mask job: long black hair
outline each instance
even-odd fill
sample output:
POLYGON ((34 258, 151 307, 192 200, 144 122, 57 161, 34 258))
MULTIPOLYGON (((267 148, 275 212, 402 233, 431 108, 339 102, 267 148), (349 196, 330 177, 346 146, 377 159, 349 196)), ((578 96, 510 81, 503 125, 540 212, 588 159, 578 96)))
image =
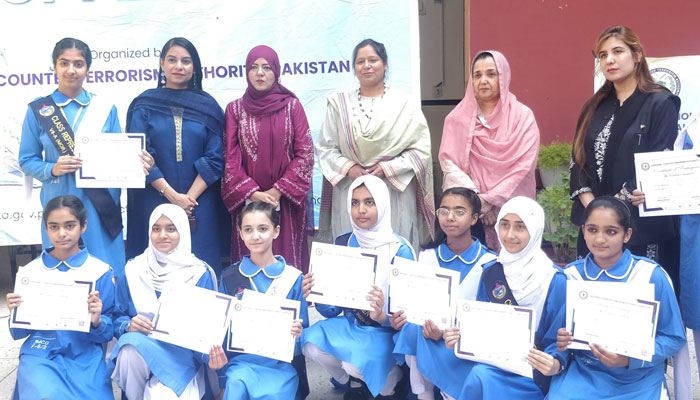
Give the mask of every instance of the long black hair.
POLYGON ((265 202, 257 201, 259 202, 251 202, 244 206, 240 214, 238 223, 239 229, 242 227, 242 220, 245 215, 252 212, 261 212, 265 214, 270 220, 274 228, 278 227, 280 222, 280 218, 275 206, 269 203, 265 202))
MULTIPOLYGON (((440 204, 445 197, 449 195, 462 196, 470 206, 472 215, 475 214, 480 214, 481 210, 481 202, 477 193, 470 189, 463 187, 453 187, 444 191, 440 197, 438 204, 440 204)), ((436 217, 435 228, 435 239, 422 247, 426 249, 434 248, 446 242, 447 236, 441 228, 438 220, 436 217)))
MULTIPOLYGON (((184 48, 191 56, 193 63, 193 75, 188 84, 188 89, 197 89, 202 90, 202 68, 200 58, 195 47, 188 39, 181 37, 174 37, 167 41, 163 47, 160 54, 160 59, 164 61, 168 50, 174 46, 179 46, 184 48)), ((165 86, 161 79, 158 79, 157 89, 165 86)), ((160 77, 163 72, 160 66, 158 76, 160 77)))

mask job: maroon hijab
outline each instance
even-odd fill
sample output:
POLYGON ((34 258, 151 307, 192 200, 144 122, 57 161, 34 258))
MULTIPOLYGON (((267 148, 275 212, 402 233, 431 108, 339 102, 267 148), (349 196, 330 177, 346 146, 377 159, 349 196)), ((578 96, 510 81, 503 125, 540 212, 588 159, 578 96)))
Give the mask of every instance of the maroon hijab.
POLYGON ((242 105, 246 112, 253 115, 267 115, 275 112, 286 106, 292 98, 297 98, 294 93, 290 91, 277 82, 281 74, 280 63, 277 54, 272 48, 264 45, 260 45, 251 49, 246 59, 246 78, 248 86, 242 98, 242 105), (259 91, 254 88, 249 79, 247 69, 259 58, 264 58, 272 69, 275 76, 275 81, 270 89, 263 91, 259 91))
POLYGON ((264 58, 271 67, 275 76, 275 81, 271 88, 265 91, 259 91, 254 88, 246 72, 248 86, 242 98, 242 105, 246 113, 256 116, 258 129, 258 142, 259 146, 258 161, 249 167, 248 173, 263 191, 268 190, 282 177, 288 165, 287 158, 282 156, 285 152, 285 133, 286 122, 284 109, 296 95, 277 82, 280 75, 280 63, 276 52, 268 46, 260 45, 253 48, 249 53, 246 60, 246 68, 250 67, 258 58, 264 58))

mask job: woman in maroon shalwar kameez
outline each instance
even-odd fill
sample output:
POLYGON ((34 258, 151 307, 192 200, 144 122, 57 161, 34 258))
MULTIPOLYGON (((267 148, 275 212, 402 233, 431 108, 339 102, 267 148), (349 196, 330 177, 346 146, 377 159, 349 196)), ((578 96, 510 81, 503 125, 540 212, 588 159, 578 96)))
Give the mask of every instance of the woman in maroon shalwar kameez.
POLYGON ((288 265, 292 265, 306 273, 309 260, 307 240, 310 219, 307 204, 307 195, 311 188, 313 161, 313 145, 308 123, 302 105, 295 95, 279 83, 280 65, 278 57, 274 50, 266 46, 257 46, 249 52, 246 61, 248 87, 243 97, 232 102, 226 107, 225 170, 222 182, 222 198, 233 219, 233 230, 231 252, 232 263, 239 260, 249 252, 240 237, 237 227, 241 209, 247 201, 264 201, 279 207, 281 232, 273 247, 274 254, 283 256, 288 265))

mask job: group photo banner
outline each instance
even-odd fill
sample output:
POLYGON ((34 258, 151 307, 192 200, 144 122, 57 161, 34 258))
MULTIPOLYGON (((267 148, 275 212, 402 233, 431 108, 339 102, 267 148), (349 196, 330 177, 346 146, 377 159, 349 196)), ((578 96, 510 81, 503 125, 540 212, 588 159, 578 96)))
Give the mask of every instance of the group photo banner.
MULTIPOLYGON (((334 92, 354 90, 360 86, 354 72, 352 53, 354 46, 363 39, 371 38, 385 44, 389 56, 386 86, 405 92, 420 104, 418 6, 417 1, 395 0, 305 0, 289 1, 261 0, 253 3, 219 0, 200 2, 164 0, 104 0, 98 1, 62 0, 0 0, 0 149, 2 156, 0 175, 0 245, 40 244, 41 205, 39 198, 41 182, 24 177, 17 160, 23 122, 30 102, 53 92, 57 87, 51 56, 55 43, 65 37, 73 37, 84 41, 91 47, 93 61, 83 87, 89 91, 109 98, 117 106, 122 130, 126 124, 126 112, 131 101, 142 92, 157 86, 160 51, 165 42, 172 37, 185 37, 195 45, 202 61, 204 90, 211 94, 223 109, 230 102, 242 96, 246 88, 245 59, 250 49, 259 44, 269 45, 278 53, 282 69, 281 83, 297 95, 304 107, 315 144, 326 113, 326 97, 334 92)), ((322 181, 317 159, 314 170, 313 191, 315 219, 317 225, 322 181)), ((122 216, 125 221, 126 201, 122 191, 122 216)))

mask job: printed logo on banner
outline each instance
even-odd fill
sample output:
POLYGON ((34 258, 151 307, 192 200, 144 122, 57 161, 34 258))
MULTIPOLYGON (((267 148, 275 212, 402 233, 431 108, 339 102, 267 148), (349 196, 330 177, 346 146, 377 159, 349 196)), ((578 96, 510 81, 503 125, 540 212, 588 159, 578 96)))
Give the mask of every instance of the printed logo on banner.
POLYGON ((667 68, 652 68, 650 72, 654 80, 658 83, 664 86, 671 91, 674 95, 679 96, 681 89, 681 82, 677 74, 673 71, 667 68))

